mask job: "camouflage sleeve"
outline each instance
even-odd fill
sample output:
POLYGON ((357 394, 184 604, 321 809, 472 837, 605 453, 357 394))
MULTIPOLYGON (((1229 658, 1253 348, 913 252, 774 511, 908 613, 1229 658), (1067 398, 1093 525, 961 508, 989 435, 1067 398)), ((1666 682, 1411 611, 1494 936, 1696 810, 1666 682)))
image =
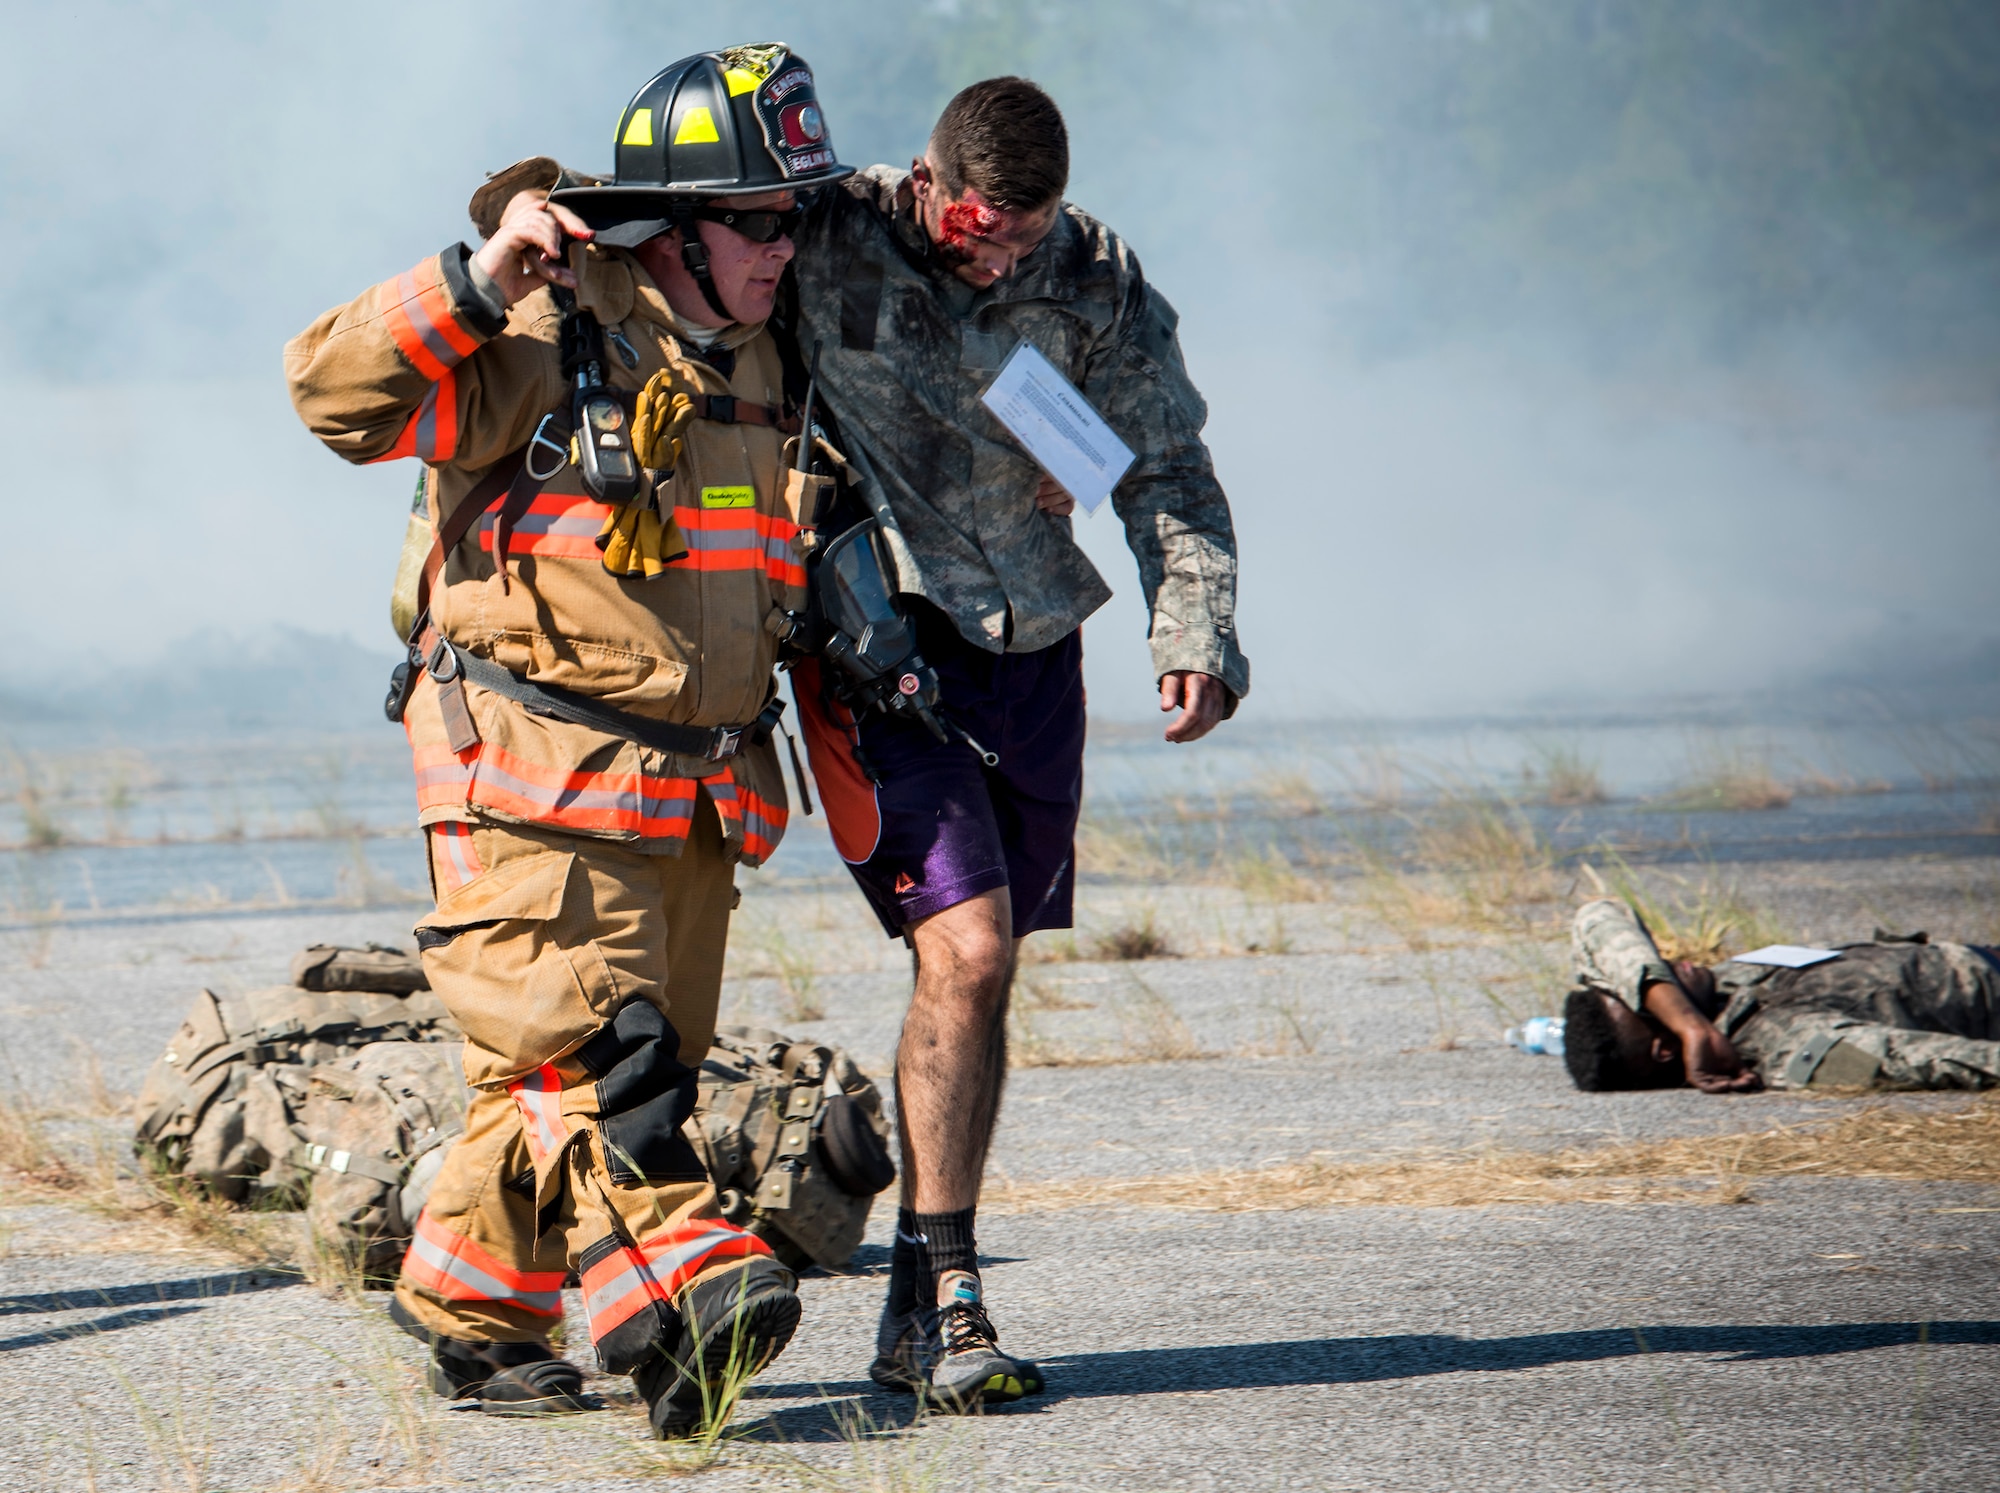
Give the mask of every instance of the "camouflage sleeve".
POLYGON ((1576 912, 1572 927, 1572 946, 1577 978, 1582 985, 1616 996, 1636 1011, 1643 1011, 1642 996, 1646 984, 1675 979, 1640 917, 1625 901, 1607 898, 1587 902, 1576 912))
POLYGON ((302 420, 329 448, 353 463, 370 463, 412 456, 438 466, 482 467, 525 442, 534 422, 556 397, 559 381, 550 385, 519 308, 512 324, 474 283, 467 249, 457 245, 323 315, 285 346, 285 369, 292 400, 302 420))
POLYGON ((1178 313, 1139 273, 1136 264, 1121 310, 1106 340, 1089 358, 1082 392, 1138 456, 1112 497, 1137 564, 1150 619, 1149 637, 1156 677, 1172 670, 1192 670, 1220 677, 1232 696, 1230 707, 1249 690, 1249 666, 1238 645, 1235 622, 1237 554, 1230 509, 1201 436, 1208 408, 1188 376, 1177 339, 1178 313))

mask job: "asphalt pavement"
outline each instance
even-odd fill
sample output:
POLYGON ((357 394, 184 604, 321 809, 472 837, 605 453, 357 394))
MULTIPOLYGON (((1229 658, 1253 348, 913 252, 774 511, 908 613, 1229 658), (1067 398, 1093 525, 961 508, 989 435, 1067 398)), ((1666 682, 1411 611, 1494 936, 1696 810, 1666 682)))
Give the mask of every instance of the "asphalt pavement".
MULTIPOLYGON (((976 1420, 926 1420, 864 1380, 886 1262, 886 1209, 848 1275, 808 1277, 801 1336, 749 1395, 717 1462, 685 1485, 709 1488, 1974 1489, 2000 1486, 2000 1186, 1802 1179, 1755 1182, 1745 1207, 1684 1203, 1213 1213, 1107 1206, 989 1216, 980 1231, 990 1299, 1005 1342, 1045 1363, 1046 1395, 976 1420)), ((1520 1056, 1495 1041, 1502 996, 1521 1011, 1548 999, 1504 940, 1401 948, 1342 907, 1287 909, 1289 954, 1231 954, 1155 897, 1195 957, 1123 965, 1068 961, 1030 966, 1044 1051, 1075 1060, 1015 1072, 995 1167, 1014 1182, 1238 1168, 1318 1156, 1346 1159, 1749 1129, 1838 1111, 1825 1099, 1576 1095, 1551 1060, 1520 1056), (1193 1058, 1145 1060, 1161 1022, 1184 1027, 1193 1058)), ((419 1348, 386 1327, 378 1298, 360 1306, 131 1221, 17 1194, 0 1213, 0 1489, 642 1488, 675 1467, 648 1446, 622 1381, 593 1378, 608 1408, 560 1423, 508 1422, 445 1409, 418 1384, 419 1348)), ((110 1088, 131 1091, 199 983, 241 988, 276 980, 304 942, 407 936, 408 912, 202 918, 14 932, 0 942, 0 1023, 17 1088, 76 1100, 93 1053, 110 1088)), ((1759 897, 1818 939, 1882 915, 1947 936, 1990 932, 1992 862, 1757 868, 1759 897)), ((826 1015, 798 1027, 837 1038, 879 1065, 909 976, 896 946, 830 938, 812 995, 826 1015)), ((770 1022, 799 997, 747 956, 730 981, 733 1013, 770 1022)), ((1085 921, 1126 917, 1137 893, 1087 896, 1085 921)), ((753 891, 745 913, 782 919, 789 904, 753 891)))

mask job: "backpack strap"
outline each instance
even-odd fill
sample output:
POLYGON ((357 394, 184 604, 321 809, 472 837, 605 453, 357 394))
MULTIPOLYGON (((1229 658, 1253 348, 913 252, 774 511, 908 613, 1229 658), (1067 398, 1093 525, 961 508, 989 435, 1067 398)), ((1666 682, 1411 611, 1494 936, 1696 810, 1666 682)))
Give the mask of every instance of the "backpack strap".
POLYGON ((462 752, 476 746, 480 739, 467 706, 455 658, 429 619, 429 600, 449 554, 497 501, 502 504, 495 531, 495 552, 504 576, 507 538, 512 527, 559 466, 538 476, 527 457, 537 444, 556 444, 550 433, 552 424, 561 424, 560 439, 567 441, 569 414, 566 406, 545 416, 531 444, 504 455, 440 522, 418 578, 415 618, 406 646, 406 659, 395 667, 384 709, 389 720, 400 723, 419 678, 428 670, 438 684, 448 741, 453 751, 462 752))
POLYGON ((328 1172, 362 1176, 393 1188, 400 1188, 405 1180, 407 1165, 317 1144, 301 1143, 293 1147, 289 1159, 300 1170, 328 1172))

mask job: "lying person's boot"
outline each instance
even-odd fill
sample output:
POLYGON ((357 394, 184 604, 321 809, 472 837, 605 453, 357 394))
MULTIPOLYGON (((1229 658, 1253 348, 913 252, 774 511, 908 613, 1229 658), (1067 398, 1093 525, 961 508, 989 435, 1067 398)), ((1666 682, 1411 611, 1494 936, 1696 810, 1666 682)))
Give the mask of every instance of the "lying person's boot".
POLYGON ((431 1331, 406 1311, 401 1302, 392 1300, 389 1313, 396 1325, 428 1345, 432 1353, 426 1380, 434 1392, 448 1399, 473 1401, 481 1412, 495 1415, 544 1416, 598 1409, 597 1403, 582 1394, 582 1371, 542 1343, 486 1343, 445 1337, 431 1331))
POLYGON ((877 1329, 877 1355, 868 1372, 874 1383, 890 1392, 916 1394, 930 1383, 931 1370, 942 1353, 938 1314, 935 1307, 920 1305, 911 1310, 899 1312, 886 1303, 877 1329))
POLYGON ((933 1406, 954 1413, 966 1413, 988 1405, 1006 1404, 1041 1392, 1044 1384, 1039 1369, 1029 1360, 1015 1358, 999 1351, 996 1332, 983 1306, 979 1276, 965 1271, 951 1271, 940 1277, 938 1313, 942 1352, 932 1367, 925 1397, 933 1406))
POLYGON ((740 1383, 766 1367, 788 1345, 802 1312, 794 1274, 769 1256, 757 1256, 742 1267, 699 1282, 687 1289, 676 1303, 682 1323, 681 1339, 673 1353, 633 1370, 633 1380, 648 1404, 653 1431, 663 1441, 693 1435, 720 1403, 730 1381, 740 1383))

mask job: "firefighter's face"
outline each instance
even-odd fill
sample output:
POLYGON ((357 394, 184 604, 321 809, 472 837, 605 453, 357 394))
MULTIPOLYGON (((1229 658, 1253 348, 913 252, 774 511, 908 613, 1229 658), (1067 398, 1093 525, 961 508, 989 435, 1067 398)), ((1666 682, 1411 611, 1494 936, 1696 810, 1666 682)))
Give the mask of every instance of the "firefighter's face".
MULTIPOLYGON (((708 252, 709 270, 721 301, 736 322, 752 324, 764 321, 771 313, 780 278, 796 251, 788 233, 766 242, 756 242, 724 224, 700 219, 694 226, 708 252)), ((700 325, 715 325, 718 319, 682 262, 679 233, 671 232, 648 240, 633 251, 678 314, 700 325)), ((795 193, 787 189, 753 196, 728 198, 727 206, 747 212, 789 210, 796 205, 795 193)))
MULTIPOLYGON (((780 278, 796 251, 790 235, 784 233, 767 243, 757 243, 726 225, 702 220, 695 225, 709 251, 710 271, 722 301, 739 323, 763 322, 771 313, 780 278)), ((791 209, 795 204, 794 192, 783 190, 749 197, 729 199, 729 206, 747 211, 791 209)))

